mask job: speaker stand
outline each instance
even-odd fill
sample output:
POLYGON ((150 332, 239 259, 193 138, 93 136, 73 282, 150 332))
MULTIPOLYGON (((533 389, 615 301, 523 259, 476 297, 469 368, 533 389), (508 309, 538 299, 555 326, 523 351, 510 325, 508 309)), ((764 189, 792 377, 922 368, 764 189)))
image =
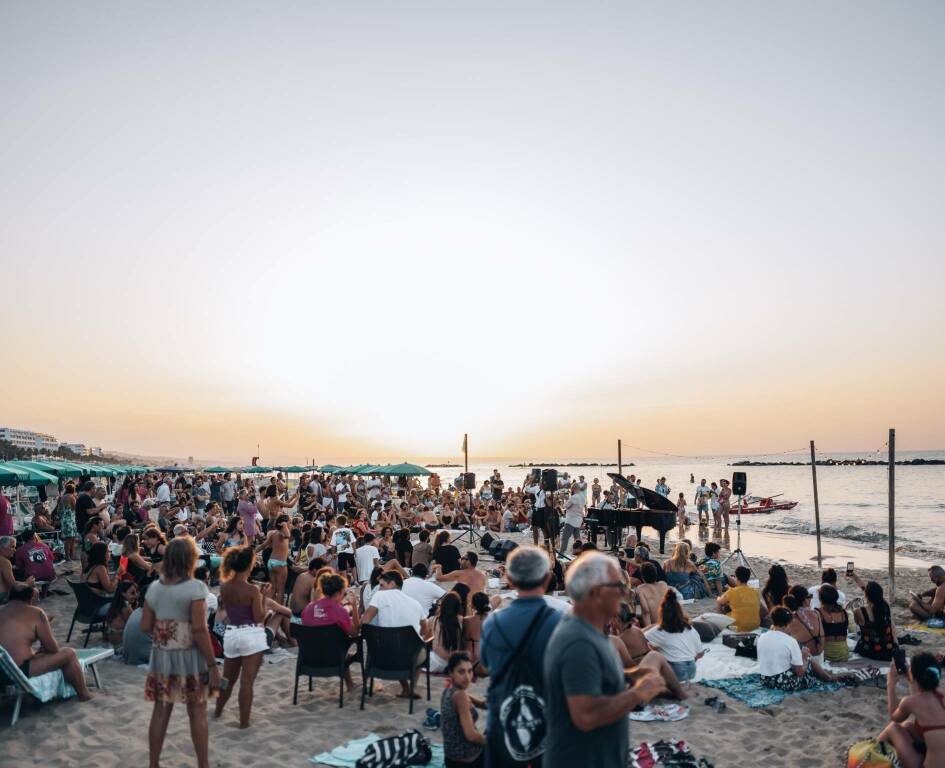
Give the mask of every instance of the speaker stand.
POLYGON ((734 560, 737 568, 737 566, 743 566, 749 569, 752 577, 757 578, 752 566, 740 546, 740 530, 742 503, 743 496, 739 495, 736 517, 736 529, 737 533, 736 546, 725 559, 721 562, 721 568, 724 568, 730 561, 734 560))

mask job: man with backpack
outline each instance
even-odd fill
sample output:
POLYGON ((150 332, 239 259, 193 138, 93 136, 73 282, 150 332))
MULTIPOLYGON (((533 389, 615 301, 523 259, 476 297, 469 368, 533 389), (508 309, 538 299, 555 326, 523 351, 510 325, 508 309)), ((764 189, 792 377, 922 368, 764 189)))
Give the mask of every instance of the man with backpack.
POLYGON ((518 597, 503 608, 491 614, 481 629, 480 662, 490 673, 490 685, 487 693, 488 717, 485 763, 491 768, 518 768, 541 766, 546 730, 545 726, 543 690, 543 656, 552 632, 563 615, 549 606, 543 598, 551 575, 550 561, 546 551, 534 546, 521 546, 513 551, 507 560, 506 569, 509 584, 518 590, 518 597))

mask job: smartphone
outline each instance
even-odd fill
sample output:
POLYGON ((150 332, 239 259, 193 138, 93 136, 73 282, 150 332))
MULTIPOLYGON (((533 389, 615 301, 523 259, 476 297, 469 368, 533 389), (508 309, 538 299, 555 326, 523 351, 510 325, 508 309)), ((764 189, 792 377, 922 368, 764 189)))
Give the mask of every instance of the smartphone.
POLYGON ((854 563, 853 561, 849 561, 847 562, 846 571, 846 575, 851 577, 854 571, 854 563))
POLYGON ((902 648, 898 648, 893 651, 893 659, 895 663, 897 671, 901 676, 907 673, 906 655, 904 650, 902 648))

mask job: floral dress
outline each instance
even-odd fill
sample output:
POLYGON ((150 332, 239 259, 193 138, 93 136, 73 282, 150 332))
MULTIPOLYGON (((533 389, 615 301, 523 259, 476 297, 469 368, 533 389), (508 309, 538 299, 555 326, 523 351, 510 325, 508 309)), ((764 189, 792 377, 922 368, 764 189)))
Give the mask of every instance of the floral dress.
POLYGON ((75 515, 75 502, 73 497, 63 496, 61 501, 60 522, 60 537, 64 539, 71 538, 76 538, 78 534, 75 515))
POLYGON ((205 703, 208 696, 207 674, 208 668, 202 652, 194 646, 191 622, 191 608, 194 601, 207 599, 208 589, 203 582, 194 578, 172 584, 156 581, 149 586, 145 600, 155 614, 149 670, 145 683, 145 700, 166 703, 205 703))

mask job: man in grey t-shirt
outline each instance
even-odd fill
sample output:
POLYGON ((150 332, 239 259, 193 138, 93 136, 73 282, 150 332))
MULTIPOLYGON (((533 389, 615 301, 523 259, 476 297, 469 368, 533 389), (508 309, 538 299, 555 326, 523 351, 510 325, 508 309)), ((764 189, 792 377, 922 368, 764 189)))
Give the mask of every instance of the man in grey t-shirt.
POLYGON ((629 724, 626 715, 640 704, 648 702, 664 690, 662 679, 656 674, 643 674, 632 688, 626 688, 621 661, 605 633, 605 626, 617 613, 625 589, 617 560, 596 552, 583 555, 568 569, 566 587, 574 602, 574 614, 562 619, 552 635, 545 653, 544 666, 547 735, 545 741, 544 768, 572 768, 576 765, 587 765, 596 768, 624 768, 627 763, 629 744, 629 724))

